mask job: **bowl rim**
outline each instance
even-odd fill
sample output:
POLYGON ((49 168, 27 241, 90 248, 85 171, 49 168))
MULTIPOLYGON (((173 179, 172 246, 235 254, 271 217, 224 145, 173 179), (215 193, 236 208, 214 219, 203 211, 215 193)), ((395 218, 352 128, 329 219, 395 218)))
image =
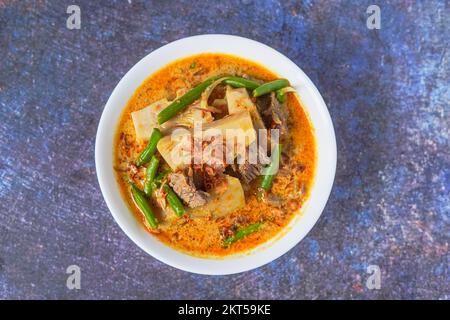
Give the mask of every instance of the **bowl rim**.
POLYGON ((217 34, 207 34, 183 38, 169 43, 149 53, 133 66, 116 85, 103 110, 98 126, 95 145, 95 160, 97 177, 103 197, 114 219, 127 236, 140 248, 155 258, 168 265, 186 271, 199 274, 214 275, 234 274, 254 269, 273 261, 287 252, 303 240, 319 219, 329 198, 334 180, 337 160, 336 138, 331 118, 325 103, 317 88, 301 68, 284 55, 272 48, 257 41, 233 35, 217 34), (306 204, 300 210, 285 229, 277 236, 253 249, 240 254, 211 259, 192 256, 177 250, 161 242, 147 232, 131 212, 120 193, 113 169, 113 148, 114 138, 119 119, 124 107, 134 92, 146 78, 172 61, 200 53, 223 53, 238 56, 261 64, 278 75, 288 78, 295 86, 315 130, 317 149, 317 163, 314 183, 306 204))

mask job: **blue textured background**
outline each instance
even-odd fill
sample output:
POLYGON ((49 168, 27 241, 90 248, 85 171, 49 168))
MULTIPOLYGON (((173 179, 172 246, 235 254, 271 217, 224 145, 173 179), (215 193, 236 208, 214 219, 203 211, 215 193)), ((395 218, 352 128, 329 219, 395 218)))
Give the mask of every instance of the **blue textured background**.
POLYGON ((450 231, 449 64, 450 6, 448 1, 380 1, 382 30, 367 30, 365 9, 374 1, 192 1, 31 1, 0 1, 0 298, 288 298, 433 298, 450 299, 449 240, 450 231), (179 38, 202 33, 223 33, 240 35, 263 42, 287 55, 309 75, 325 98, 334 122, 338 145, 337 176, 331 197, 320 220, 307 238, 281 258, 259 269, 238 275, 210 277, 189 274, 164 265, 137 248, 116 225, 103 200, 95 175, 94 144, 97 124, 107 99, 120 78, 141 58, 156 48, 179 38), (365 286, 367 265, 379 264, 382 274, 381 290, 370 290, 365 286), (72 264, 79 265, 82 271, 81 290, 67 290, 65 269, 72 264), (68 4, 79 4, 82 14, 82 30, 67 30, 66 25, 68 4))

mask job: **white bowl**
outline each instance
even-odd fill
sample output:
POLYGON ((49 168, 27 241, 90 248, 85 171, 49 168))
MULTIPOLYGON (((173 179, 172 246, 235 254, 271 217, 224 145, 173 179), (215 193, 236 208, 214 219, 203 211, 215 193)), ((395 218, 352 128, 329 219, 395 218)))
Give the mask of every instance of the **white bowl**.
POLYGON ((98 128, 96 140, 95 153, 96 168, 98 179, 105 201, 115 220, 130 239, 146 252, 161 261, 176 268, 199 274, 220 275, 238 273, 259 267, 276 259, 288 251, 303 239, 318 220, 330 194, 335 175, 336 161, 336 144, 334 131, 331 119, 326 106, 318 90, 302 70, 284 55, 265 45, 255 41, 235 36, 214 34, 189 37, 168 44, 150 53, 131 68, 114 89, 103 111, 98 128), (265 66, 283 78, 287 78, 296 89, 309 115, 315 129, 318 154, 317 172, 310 197, 306 204, 281 234, 273 239, 247 252, 218 259, 209 259, 194 257, 173 249, 148 233, 128 208, 120 192, 113 169, 113 140, 121 112, 134 92, 146 78, 165 65, 177 59, 205 52, 227 53, 249 59, 265 66))

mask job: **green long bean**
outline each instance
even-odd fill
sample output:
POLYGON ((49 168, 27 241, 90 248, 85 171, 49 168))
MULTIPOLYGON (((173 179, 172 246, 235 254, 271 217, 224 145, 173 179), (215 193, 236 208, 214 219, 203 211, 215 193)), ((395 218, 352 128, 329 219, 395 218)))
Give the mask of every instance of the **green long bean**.
MULTIPOLYGON (((178 196, 173 190, 166 182, 162 187, 164 191, 166 194, 166 199, 169 205, 173 210, 178 217, 181 217, 186 211, 184 207, 182 202, 178 196)), ((166 170, 161 172, 156 176, 151 184, 152 186, 152 190, 155 190, 161 187, 162 183, 162 182, 165 178, 171 171, 170 170, 166 170)))
POLYGON ((186 211, 181 201, 177 195, 169 185, 165 184, 163 188, 167 195, 166 196, 167 201, 169 205, 173 210, 178 217, 181 217, 186 211))
POLYGON ((276 96, 277 100, 281 103, 283 103, 285 102, 287 97, 286 95, 290 92, 294 93, 297 91, 292 87, 288 86, 277 90, 276 92, 276 96))
POLYGON ((262 224, 262 222, 258 222, 236 232, 236 234, 230 237, 223 241, 223 246, 228 246, 239 240, 240 240, 249 235, 257 231, 258 231, 262 224))
POLYGON ((256 97, 278 90, 285 87, 289 86, 289 81, 285 79, 279 79, 261 85, 255 89, 253 91, 253 96, 256 97))
POLYGON ((148 166, 146 170, 146 174, 144 184, 144 193, 148 196, 150 196, 152 188, 152 183, 156 175, 158 169, 159 163, 159 159, 154 155, 153 155, 148 166))
POLYGON ((136 166, 141 166, 146 163, 150 161, 156 150, 158 142, 162 138, 162 134, 160 130, 158 128, 154 128, 151 135, 147 146, 144 150, 139 156, 136 161, 136 166))
POLYGON ((276 91, 276 96, 277 100, 281 103, 284 103, 286 100, 286 93, 281 89, 280 89, 276 91))
POLYGON ((146 220, 151 228, 156 229, 158 226, 158 222, 153 211, 152 210, 148 201, 148 200, 145 195, 134 183, 130 183, 131 189, 131 193, 135 203, 142 212, 143 213, 146 220))
POLYGON ((264 190, 264 191, 268 191, 270 188, 272 184, 273 179, 277 170, 278 170, 281 156, 281 149, 282 145, 281 144, 277 144, 274 148, 271 159, 271 163, 265 168, 265 172, 260 182, 260 188, 264 190))
POLYGON ((232 76, 231 76, 226 79, 223 82, 233 87, 240 88, 245 88, 251 90, 253 90, 260 86, 258 82, 240 77, 232 76))
POLYGON ((155 184, 156 183, 160 186, 161 183, 163 179, 165 179, 167 176, 171 171, 170 169, 166 169, 162 171, 155 177, 154 182, 155 180, 155 184))
POLYGON ((216 80, 222 76, 215 76, 209 78, 189 91, 166 107, 166 108, 159 112, 157 118, 160 125, 164 123, 172 118, 187 107, 191 103, 200 98, 202 92, 216 80))

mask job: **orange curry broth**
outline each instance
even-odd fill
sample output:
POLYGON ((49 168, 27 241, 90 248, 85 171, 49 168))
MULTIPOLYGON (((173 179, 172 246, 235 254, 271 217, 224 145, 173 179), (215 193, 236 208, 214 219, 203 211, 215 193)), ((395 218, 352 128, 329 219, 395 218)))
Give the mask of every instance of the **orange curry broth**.
MULTIPOLYGON (((157 233, 146 226, 144 217, 132 200, 128 185, 122 178, 123 172, 117 171, 117 180, 123 196, 131 210, 149 231, 161 241, 176 249, 192 255, 206 257, 219 257, 245 251, 265 242, 279 234, 289 223, 306 201, 314 180, 316 161, 316 146, 313 128, 308 116, 298 100, 293 94, 288 94, 287 103, 290 117, 288 144, 283 150, 290 153, 291 163, 298 164, 283 171, 283 166, 274 180, 271 193, 284 198, 290 198, 279 208, 260 202, 253 193, 256 188, 255 180, 250 191, 246 191, 246 206, 217 221, 211 217, 189 218, 188 214, 181 218, 162 219, 162 214, 157 214, 161 224, 157 233), (223 247, 219 231, 219 227, 231 225, 240 216, 246 216, 246 225, 262 220, 266 220, 261 229, 228 247, 223 247)), ((136 142, 131 113, 165 97, 172 101, 178 89, 189 89, 211 76, 222 74, 246 75, 265 81, 277 79, 277 75, 255 62, 225 54, 208 53, 192 56, 178 60, 162 68, 146 79, 129 100, 121 116, 116 133, 114 154, 115 168, 120 167, 121 163, 132 162, 145 147, 145 142, 136 142)), ((140 168, 137 174, 137 183, 141 188, 140 180, 144 178, 145 168, 140 168)))

